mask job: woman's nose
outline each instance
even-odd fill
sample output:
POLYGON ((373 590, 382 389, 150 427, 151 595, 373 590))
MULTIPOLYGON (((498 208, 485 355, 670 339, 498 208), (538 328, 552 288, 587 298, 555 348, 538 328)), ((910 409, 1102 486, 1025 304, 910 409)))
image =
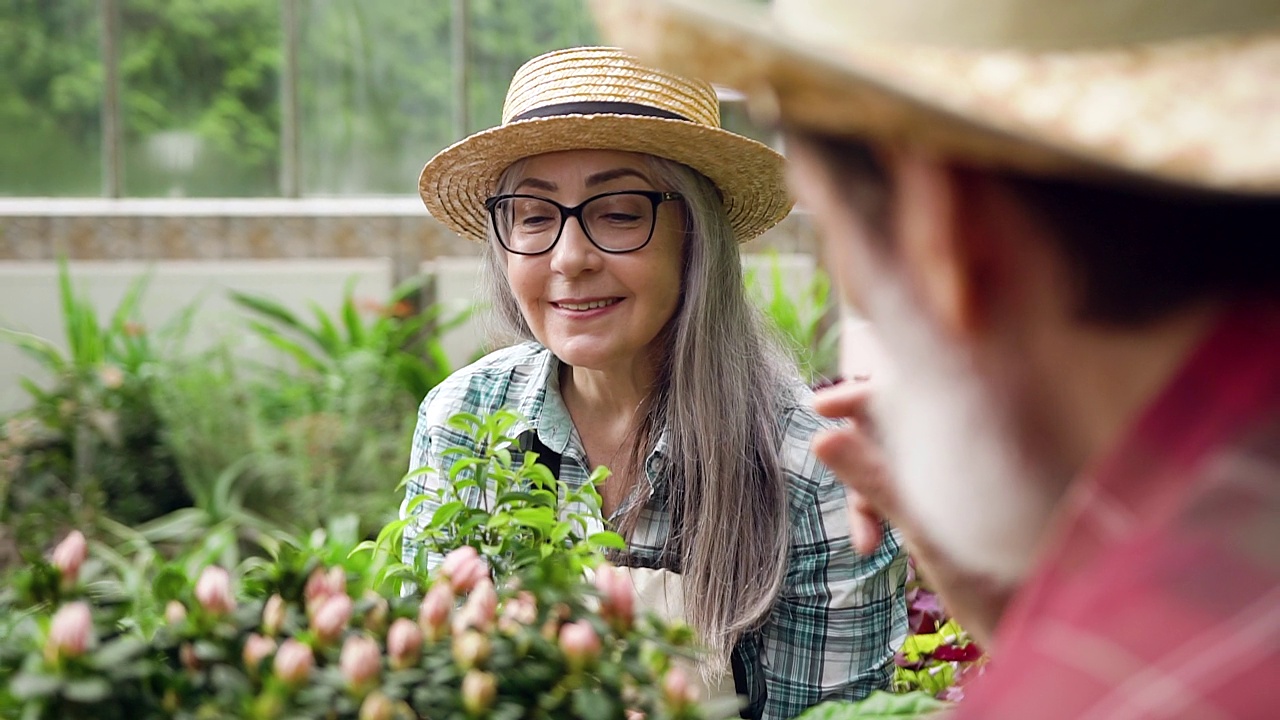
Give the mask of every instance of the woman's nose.
POLYGON ((570 277, 585 271, 598 269, 602 259, 598 249, 591 243, 579 219, 571 216, 566 221, 559 240, 552 250, 551 267, 556 272, 570 277))

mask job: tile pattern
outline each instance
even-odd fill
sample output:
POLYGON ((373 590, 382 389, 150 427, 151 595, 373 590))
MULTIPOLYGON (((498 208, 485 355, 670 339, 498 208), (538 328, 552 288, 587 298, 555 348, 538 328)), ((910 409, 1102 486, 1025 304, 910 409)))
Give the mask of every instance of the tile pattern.
MULTIPOLYGON (((104 201, 86 202, 87 208, 75 208, 71 203, 34 201, 28 203, 13 202, 0 208, 0 260, 49 261, 64 255, 72 260, 140 260, 183 259, 204 260, 391 257, 397 279, 410 276, 422 261, 443 256, 479 254, 476 246, 457 237, 425 213, 413 214, 387 209, 382 212, 361 211, 342 213, 342 201, 334 201, 335 207, 317 209, 319 202, 305 201, 293 212, 279 202, 258 213, 251 201, 237 203, 237 207, 219 212, 208 207, 192 214, 156 210, 154 204, 139 207, 136 212, 117 208, 104 201)), ((772 248, 782 252, 812 252, 816 245, 808 218, 795 212, 780 225, 743 248, 748 254, 772 248)))

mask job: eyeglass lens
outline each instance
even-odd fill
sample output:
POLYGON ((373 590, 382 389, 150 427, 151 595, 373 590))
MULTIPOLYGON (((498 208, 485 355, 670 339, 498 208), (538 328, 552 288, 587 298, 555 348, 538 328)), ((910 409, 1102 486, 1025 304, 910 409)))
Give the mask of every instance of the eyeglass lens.
MULTIPOLYGON (((616 193, 593 198, 581 207, 580 215, 587 235, 596 245, 607 251, 622 252, 637 249, 647 243, 654 228, 655 209, 653 200, 645 194, 616 193)), ((493 205, 493 215, 495 227, 502 244, 513 252, 528 254, 544 252, 555 243, 567 222, 560 207, 549 201, 532 197, 522 196, 501 199, 493 205)))

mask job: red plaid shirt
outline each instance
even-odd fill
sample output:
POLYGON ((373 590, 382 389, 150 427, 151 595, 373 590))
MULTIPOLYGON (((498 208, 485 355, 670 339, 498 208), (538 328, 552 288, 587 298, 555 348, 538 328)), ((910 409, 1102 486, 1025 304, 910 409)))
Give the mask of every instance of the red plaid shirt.
POLYGON ((1037 570, 1018 593, 998 631, 993 662, 957 709, 956 718, 1280 718, 1280 305, 1240 305, 1223 318, 1117 447, 1069 490, 1037 570))

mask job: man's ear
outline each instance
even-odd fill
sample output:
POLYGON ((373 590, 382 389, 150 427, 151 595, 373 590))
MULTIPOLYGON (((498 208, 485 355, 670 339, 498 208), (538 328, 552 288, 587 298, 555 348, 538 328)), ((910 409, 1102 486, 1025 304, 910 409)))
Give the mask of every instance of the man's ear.
POLYGON ((935 320, 941 330, 954 337, 969 338, 989 324, 995 288, 991 282, 996 279, 990 251, 989 224, 983 189, 974 174, 914 149, 898 149, 891 154, 898 200, 894 205, 895 232, 904 267, 923 307, 935 320))

